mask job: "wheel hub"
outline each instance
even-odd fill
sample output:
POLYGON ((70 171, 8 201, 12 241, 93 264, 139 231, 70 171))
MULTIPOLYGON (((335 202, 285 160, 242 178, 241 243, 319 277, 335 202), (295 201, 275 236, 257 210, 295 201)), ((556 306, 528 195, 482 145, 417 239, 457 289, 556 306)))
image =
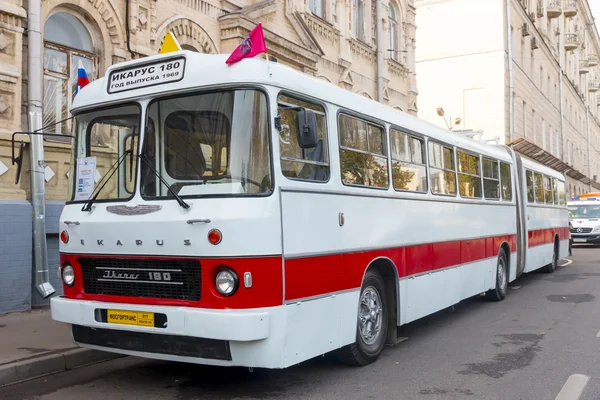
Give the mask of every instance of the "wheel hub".
POLYGON ((367 287, 362 293, 360 298, 359 317, 359 330, 362 340, 368 345, 375 343, 379 338, 381 331, 383 315, 383 311, 380 294, 374 287, 367 287))

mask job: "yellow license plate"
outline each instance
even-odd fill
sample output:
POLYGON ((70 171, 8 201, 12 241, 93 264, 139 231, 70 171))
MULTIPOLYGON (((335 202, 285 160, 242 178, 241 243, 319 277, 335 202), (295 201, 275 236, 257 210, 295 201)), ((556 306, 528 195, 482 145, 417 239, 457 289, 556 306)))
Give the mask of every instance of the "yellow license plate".
POLYGON ((141 326, 154 327, 154 313, 144 312, 127 311, 115 310, 107 310, 107 323, 130 325, 141 326))

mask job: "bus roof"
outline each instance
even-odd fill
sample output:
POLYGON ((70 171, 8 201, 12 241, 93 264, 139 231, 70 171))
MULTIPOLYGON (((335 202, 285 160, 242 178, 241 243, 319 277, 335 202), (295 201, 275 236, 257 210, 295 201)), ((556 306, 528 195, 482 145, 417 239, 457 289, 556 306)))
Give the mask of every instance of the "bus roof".
POLYGON ((561 173, 548 167, 543 165, 524 157, 522 157, 524 167, 543 174, 565 181, 565 176, 561 173))
MULTIPOLYGON (((506 146, 486 144, 451 132, 358 94, 353 93, 326 81, 300 72, 290 67, 278 63, 268 62, 261 58, 246 59, 230 66, 225 63, 228 54, 211 55, 187 51, 181 51, 124 62, 111 66, 104 76, 92 82, 82 89, 75 99, 73 105, 73 113, 89 108, 166 95, 182 92, 182 88, 189 89, 237 84, 251 84, 270 85, 295 92, 351 110, 360 110, 361 114, 384 121, 460 148, 496 158, 503 161, 512 162, 506 146), (149 66, 177 57, 185 57, 185 69, 183 78, 177 82, 166 83, 132 90, 126 90, 110 94, 108 90, 109 78, 112 72, 143 66, 149 66)), ((553 170, 544 168, 539 164, 531 162, 532 168, 549 175, 564 178, 553 170)))

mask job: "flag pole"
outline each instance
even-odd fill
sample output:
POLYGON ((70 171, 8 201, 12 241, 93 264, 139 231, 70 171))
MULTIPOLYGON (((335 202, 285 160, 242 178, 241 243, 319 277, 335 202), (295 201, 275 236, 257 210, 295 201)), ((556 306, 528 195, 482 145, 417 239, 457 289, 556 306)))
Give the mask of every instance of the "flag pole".
POLYGON ((268 54, 268 51, 265 51, 265 58, 267 62, 269 75, 271 77, 272 75, 271 70, 271 66, 268 54))

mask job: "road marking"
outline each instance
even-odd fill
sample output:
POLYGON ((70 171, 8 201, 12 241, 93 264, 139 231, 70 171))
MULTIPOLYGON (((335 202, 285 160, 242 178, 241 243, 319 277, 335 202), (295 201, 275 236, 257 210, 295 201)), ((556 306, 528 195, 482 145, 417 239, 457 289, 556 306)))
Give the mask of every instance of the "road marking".
POLYGON ((574 374, 569 377, 559 393, 554 400, 578 400, 583 392, 583 391, 589 380, 589 376, 578 374, 574 374))
POLYGON ((600 330, 597 334, 597 338, 598 336, 600 339, 600 330))
POLYGON ((573 263, 573 260, 567 259, 561 259, 561 261, 566 261, 566 263, 562 265, 558 265, 561 267, 564 267, 569 265, 573 263))

